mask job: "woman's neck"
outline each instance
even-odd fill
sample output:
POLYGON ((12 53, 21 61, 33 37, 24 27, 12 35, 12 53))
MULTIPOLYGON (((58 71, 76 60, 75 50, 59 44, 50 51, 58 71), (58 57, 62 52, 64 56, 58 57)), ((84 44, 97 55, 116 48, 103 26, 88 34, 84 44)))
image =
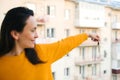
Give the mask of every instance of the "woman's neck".
POLYGON ((21 52, 25 49, 23 49, 19 47, 14 47, 11 51, 6 54, 9 56, 17 56, 21 54, 21 52))

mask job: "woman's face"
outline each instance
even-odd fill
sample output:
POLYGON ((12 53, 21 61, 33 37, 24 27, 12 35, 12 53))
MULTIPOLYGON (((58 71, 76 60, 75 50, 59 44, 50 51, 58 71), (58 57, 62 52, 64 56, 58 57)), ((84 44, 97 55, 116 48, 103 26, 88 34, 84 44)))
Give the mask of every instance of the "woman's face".
POLYGON ((18 46, 19 45, 23 48, 34 48, 35 40, 37 37, 38 39, 37 31, 36 33, 37 24, 35 18, 32 16, 31 16, 27 19, 26 24, 22 32, 20 33, 19 34, 19 35, 17 42, 18 46))

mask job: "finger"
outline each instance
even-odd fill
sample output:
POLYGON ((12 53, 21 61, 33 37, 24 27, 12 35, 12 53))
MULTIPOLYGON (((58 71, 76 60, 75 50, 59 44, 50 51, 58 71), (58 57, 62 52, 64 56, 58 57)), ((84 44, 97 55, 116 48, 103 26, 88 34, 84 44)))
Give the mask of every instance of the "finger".
POLYGON ((98 34, 96 37, 99 38, 98 34))
POLYGON ((99 41, 99 39, 98 38, 94 38, 93 41, 99 41))
POLYGON ((99 46, 99 42, 98 40, 98 44, 99 46))

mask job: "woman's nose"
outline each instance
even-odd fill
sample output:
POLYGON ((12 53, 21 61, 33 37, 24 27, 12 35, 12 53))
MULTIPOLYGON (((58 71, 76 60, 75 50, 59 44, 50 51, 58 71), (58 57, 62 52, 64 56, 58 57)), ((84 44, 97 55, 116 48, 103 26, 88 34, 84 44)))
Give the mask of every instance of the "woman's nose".
POLYGON ((35 36, 35 38, 38 38, 38 33, 36 31, 35 36))

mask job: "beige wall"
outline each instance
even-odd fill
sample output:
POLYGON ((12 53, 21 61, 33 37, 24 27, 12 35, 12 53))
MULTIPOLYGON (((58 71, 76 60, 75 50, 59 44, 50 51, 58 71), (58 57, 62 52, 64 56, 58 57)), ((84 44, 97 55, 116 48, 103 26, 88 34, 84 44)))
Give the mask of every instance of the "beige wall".
MULTIPOLYGON (((87 32, 91 32, 94 30, 99 34, 101 38, 100 47, 100 52, 98 51, 98 47, 96 43, 94 43, 89 40, 80 46, 81 47, 86 47, 85 60, 82 60, 82 53, 79 47, 76 48, 69 53, 70 55, 71 56, 67 57, 66 56, 52 65, 52 71, 55 71, 56 73, 56 80, 79 80, 79 78, 82 80, 81 75, 79 72, 79 67, 82 66, 81 64, 77 66, 76 65, 76 57, 77 59, 77 60, 83 62, 83 65, 85 65, 85 76, 91 78, 95 78, 91 80, 97 80, 97 79, 102 77, 105 80, 111 80, 111 42, 112 44, 111 36, 111 34, 113 39, 115 36, 114 34, 116 30, 118 31, 117 36, 119 39, 120 37, 120 29, 115 29, 111 30, 111 24, 113 17, 113 15, 118 15, 118 16, 120 19, 120 11, 118 10, 112 9, 108 7, 104 7, 105 11, 105 20, 107 24, 106 27, 97 27, 96 29, 96 26, 88 27, 85 26, 81 28, 81 26, 79 26, 79 28, 75 26, 75 8, 77 4, 74 3, 69 0, 1 0, 0 3, 0 23, 1 23, 4 17, 4 14, 10 9, 17 6, 26 6, 27 3, 30 3, 35 4, 35 16, 36 18, 41 17, 45 17, 45 15, 48 19, 49 20, 45 23, 41 24, 41 26, 38 26, 37 33, 38 31, 39 37, 38 42, 42 43, 43 42, 51 42, 56 41, 65 37, 66 37, 65 30, 68 29, 70 30, 70 35, 74 35, 82 32, 83 31, 87 32), (92 47, 95 46, 96 46, 97 51, 96 55, 98 56, 100 55, 103 61, 100 61, 97 63, 94 64, 97 64, 97 75, 95 76, 92 75, 92 68, 93 66, 95 61, 91 61, 92 59, 92 47), (49 28, 54 28, 55 30, 55 37, 53 38, 46 38, 46 29, 49 28), (55 8, 55 15, 53 16, 52 17, 47 15, 47 6, 54 6, 55 8), (66 67, 70 67, 70 76, 66 77, 64 74, 64 70, 66 67), (70 10, 70 15, 69 19, 65 19, 65 9, 70 10), (90 66, 86 65, 85 64, 86 61, 90 61, 90 66), (108 52, 107 53, 107 57, 104 57, 104 51, 108 52), (108 72, 105 74, 103 74, 104 72, 105 69, 108 72), (108 16, 110 12, 112 16, 108 16), (92 43, 92 45, 89 44, 92 43), (76 79, 77 77, 78 79, 76 79), (106 66, 107 65, 109 66, 106 66)), ((118 21, 120 24, 120 20, 119 18, 118 21)), ((80 10, 79 13, 82 13, 80 10)))

